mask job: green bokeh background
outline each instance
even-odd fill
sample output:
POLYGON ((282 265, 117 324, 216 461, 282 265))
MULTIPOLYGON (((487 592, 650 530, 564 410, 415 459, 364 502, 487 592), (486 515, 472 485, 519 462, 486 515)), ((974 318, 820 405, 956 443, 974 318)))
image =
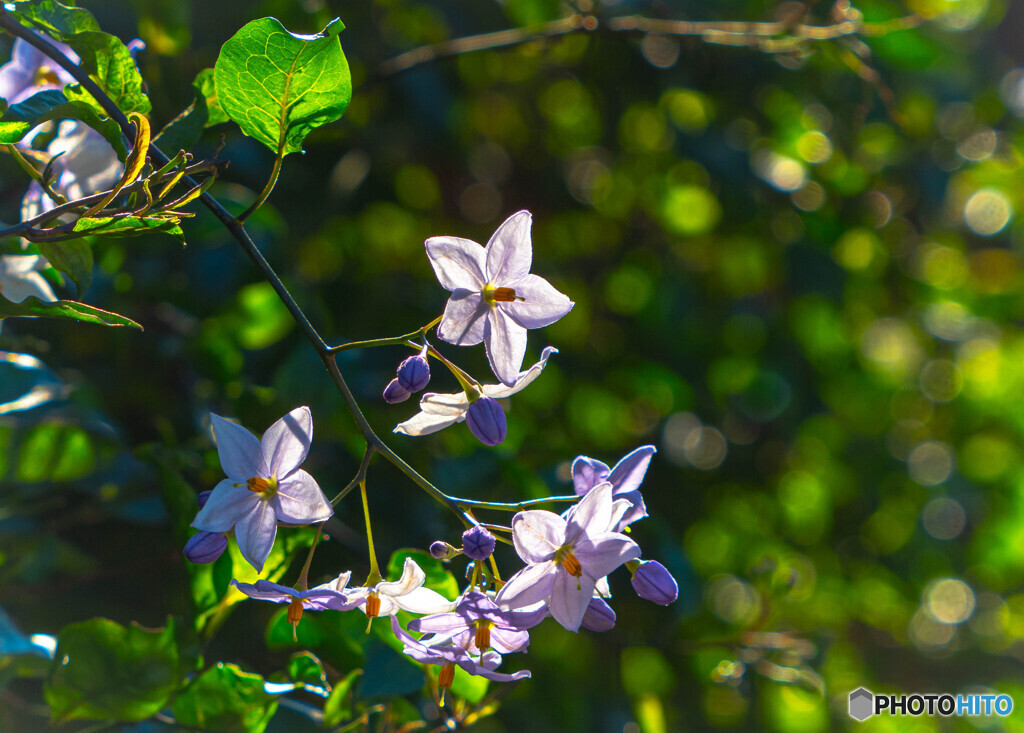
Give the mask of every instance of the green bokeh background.
MULTIPOLYGON (((478 731, 888 730, 999 730, 1022 719, 852 721, 845 712, 848 691, 1003 692, 1024 706, 1024 489, 1023 332, 1024 84, 1021 7, 996 0, 855 3, 872 22, 918 12, 928 20, 918 29, 805 45, 785 53, 654 34, 612 32, 610 18, 627 15, 703 20, 771 20, 780 8, 754 1, 597 3, 598 29, 437 60, 389 75, 386 60, 424 44, 559 18, 570 10, 544 0, 377 0, 373 2, 108 0, 86 3, 108 32, 149 43, 140 60, 159 128, 191 102, 191 80, 245 21, 272 14, 294 32, 313 33, 340 15, 355 92, 346 117, 309 135, 304 156, 290 156, 269 205, 250 220, 252 235, 317 327, 332 343, 404 334, 438 316, 446 299, 422 250, 425 237, 447 233, 483 242, 507 215, 525 207, 534 214, 534 269, 577 302, 569 317, 530 336, 529 364, 548 343, 561 350, 538 381, 508 404, 508 439, 486 450, 460 425, 426 438, 389 437, 392 447, 448 493, 501 502, 570 492, 569 463, 580 453, 611 463, 640 444, 658 447, 643 489, 650 516, 631 535, 679 579, 680 600, 666 609, 636 599, 623 570, 611 578, 618 623, 610 633, 571 635, 549 621, 534 632, 529 654, 504 664, 533 670, 478 731)), ((0 348, 39 357, 63 385, 43 407, 0 415, 0 604, 24 632, 52 634, 95 615, 151 627, 195 614, 181 546, 194 495, 223 477, 207 425, 210 410, 259 431, 297 404, 312 408, 316 439, 306 466, 330 497, 349 482, 362 456, 358 432, 318 359, 250 262, 213 218, 202 212, 185 225, 187 248, 163 237, 96 241, 97 273, 86 301, 142 322, 143 334, 36 320, 6 321, 0 348)), ((458 538, 458 523, 395 470, 378 460, 367 481, 379 552, 458 538)), ((276 609, 254 602, 237 605, 203 655, 268 677, 286 667, 291 648, 268 648, 266 628, 276 609)), ((263 186, 273 155, 228 124, 208 130, 197 151, 231 161, 212 193, 240 212, 263 186)), ((371 423, 382 435, 415 412, 415 403, 386 406, 379 396, 405 351, 378 349, 346 353, 339 363, 371 423)), ((320 581, 351 567, 360 580, 368 566, 355 495, 337 511, 346 528, 318 550, 312 572, 320 581)), ((19 731, 47 718, 37 678, 11 681, 0 700, 0 728, 19 731)), ((26 180, 8 158, 0 159, 0 220, 14 221, 26 180)), ((490 375, 482 350, 440 347, 480 379, 490 375)), ((282 704, 268 730, 317 729, 296 707, 282 704)), ((7 400, 46 380, 8 371, 0 383, 7 400)), ((436 365, 430 389, 453 392, 457 383, 436 365)), ((344 675, 344 648, 322 653, 344 675)), ((822 23, 830 8, 813 5, 808 22, 822 23)), ((499 559, 508 576, 518 565, 507 551, 499 559)), ((131 730, 171 730, 151 721, 131 730)))

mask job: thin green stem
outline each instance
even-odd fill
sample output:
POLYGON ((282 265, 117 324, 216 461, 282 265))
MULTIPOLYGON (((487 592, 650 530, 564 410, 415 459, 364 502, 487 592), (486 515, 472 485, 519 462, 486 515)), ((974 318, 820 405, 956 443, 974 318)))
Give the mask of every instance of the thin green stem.
POLYGON ((269 179, 258 197, 249 208, 237 217, 237 222, 242 223, 250 216, 254 213, 264 204, 271 194, 279 177, 285 153, 283 147, 275 158, 269 179))
POLYGON ((329 348, 329 352, 333 354, 348 350, 381 346, 407 345, 415 349, 421 348, 418 344, 409 343, 415 339, 421 338, 434 326, 439 323, 443 316, 438 316, 428 324, 413 332, 401 336, 360 341, 354 342, 350 342, 329 348))
POLYGON ((449 497, 452 501, 461 506, 496 510, 501 511, 519 511, 526 508, 552 502, 577 502, 581 497, 574 495, 564 495, 532 499, 511 503, 482 501, 457 497, 449 497))
POLYGON ((322 522, 317 525, 317 532, 311 545, 298 579, 295 586, 296 590, 306 590, 308 586, 308 575, 311 563, 314 553, 323 531, 324 527, 324 523, 322 522))
POLYGON ((370 562, 370 571, 365 586, 372 587, 383 580, 377 560, 372 534, 372 529, 369 511, 367 494, 365 485, 365 481, 361 481, 359 485, 361 493, 370 562))
POLYGON ((362 482, 365 481, 367 470, 374 454, 376 451, 371 445, 367 444, 360 466, 355 476, 344 489, 343 489, 331 500, 331 504, 335 506, 342 500, 357 486, 362 482))
POLYGON ((383 442, 376 434, 368 423, 343 377, 337 365, 335 355, 324 352, 322 359, 338 389, 341 393, 352 416, 368 444, 394 465, 417 485, 455 514, 467 528, 477 523, 456 502, 417 472, 383 442))

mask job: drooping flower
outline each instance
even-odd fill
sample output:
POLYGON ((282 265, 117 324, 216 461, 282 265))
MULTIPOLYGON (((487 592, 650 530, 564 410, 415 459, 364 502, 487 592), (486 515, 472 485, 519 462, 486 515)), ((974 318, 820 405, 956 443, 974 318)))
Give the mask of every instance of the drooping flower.
POLYGON ((306 457, 312 438, 312 419, 308 406, 294 409, 270 427, 260 441, 246 429, 211 413, 213 429, 222 466, 228 477, 219 483, 192 523, 195 528, 211 532, 227 532, 233 528, 242 556, 260 572, 276 537, 278 520, 289 524, 321 523, 333 515, 333 509, 313 477, 299 467, 306 457))
MULTIPOLYGON (((52 288, 40 272, 50 265, 41 255, 2 255, 0 259, 0 296, 13 303, 20 303, 33 296, 44 302, 55 302, 57 298, 52 288)), ((0 330, 4 320, 0 317, 0 330)))
MULTIPOLYGON (((448 394, 427 393, 420 400, 420 413, 396 426, 394 432, 414 436, 431 434, 456 423, 466 420, 470 402, 465 392, 448 394)), ((543 350, 540 360, 528 369, 520 373, 512 386, 498 385, 482 385, 481 390, 483 396, 498 399, 508 397, 523 390, 541 374, 550 356, 558 350, 549 346, 543 350)))
POLYGON ((343 611, 354 608, 354 604, 350 603, 344 590, 350 578, 351 572, 344 572, 336 579, 307 590, 300 590, 261 579, 252 584, 232 580, 231 583, 242 593, 251 598, 278 603, 288 603, 286 619, 293 627, 293 637, 304 610, 322 611, 328 609, 343 611))
POLYGON ((628 525, 648 515, 639 489, 656 449, 653 445, 640 446, 625 456, 612 469, 601 461, 585 456, 579 456, 573 461, 572 470, 574 489, 577 495, 584 496, 596 486, 607 481, 613 487, 613 499, 618 500, 625 499, 632 505, 610 530, 620 532, 628 525))
POLYGON ((473 241, 450 236, 432 237, 425 242, 428 257, 441 285, 452 293, 437 331, 439 338, 456 345, 471 346, 483 341, 492 370, 503 384, 511 387, 516 381, 526 352, 527 329, 539 328, 555 322, 571 310, 574 303, 546 280, 530 273, 532 261, 531 216, 526 210, 514 214, 498 227, 485 248, 473 241))
POLYGON ((677 599, 679 591, 677 582, 668 570, 659 561, 650 560, 639 562, 638 566, 632 570, 632 586, 640 597, 660 605, 669 605, 677 599))
POLYGON ((392 630, 396 637, 403 645, 403 653, 422 663, 441 665, 438 686, 442 691, 449 689, 453 683, 455 665, 472 675, 482 676, 494 681, 505 682, 528 678, 532 675, 528 669, 509 674, 494 672, 501 662, 501 655, 491 649, 474 658, 467 649, 453 644, 428 645, 414 638, 403 629, 396 618, 392 616, 392 630))
POLYGON ((435 591, 423 586, 426 580, 426 574, 410 556, 404 560, 402 577, 397 581, 382 581, 370 586, 354 587, 344 592, 352 608, 358 607, 370 618, 382 616, 394 616, 400 609, 419 614, 430 614, 449 612, 454 604, 435 591))
POLYGON ((568 630, 577 631, 594 593, 596 583, 622 564, 640 556, 640 548, 625 535, 608 531, 613 513, 612 485, 604 482, 593 488, 576 506, 568 518, 543 510, 523 511, 515 516, 512 524, 514 545, 518 554, 528 565, 513 576, 497 595, 496 602, 505 609, 521 608, 542 601, 547 602, 552 616, 568 630))
POLYGON ((485 594, 477 591, 469 591, 460 598, 453 612, 422 617, 409 622, 408 630, 417 633, 428 633, 434 635, 428 639, 420 639, 430 646, 450 644, 474 653, 481 653, 492 648, 502 654, 524 651, 529 642, 529 635, 526 630, 540 623, 547 615, 547 609, 543 606, 526 610, 503 610, 485 594))
MULTIPOLYGON (((70 74, 42 52, 22 39, 18 37, 13 43, 11 60, 0 68, 0 96, 10 105, 21 102, 38 92, 50 89, 62 89, 65 85, 76 81, 70 74)), ((68 46, 52 39, 48 39, 71 60, 78 64, 79 58, 68 46)))

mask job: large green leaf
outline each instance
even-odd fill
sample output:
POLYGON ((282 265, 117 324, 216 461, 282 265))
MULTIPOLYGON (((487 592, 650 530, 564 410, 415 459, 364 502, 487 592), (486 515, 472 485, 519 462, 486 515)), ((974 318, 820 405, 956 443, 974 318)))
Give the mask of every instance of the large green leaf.
POLYGON ((86 718, 138 721, 151 717, 162 708, 179 684, 178 655, 172 620, 163 629, 149 630, 136 625, 125 627, 108 619, 94 619, 66 626, 59 634, 55 665, 45 688, 45 696, 55 720, 86 718))
POLYGON ((264 730, 277 709, 277 700, 265 691, 263 678, 256 674, 248 673, 231 664, 218 663, 194 680, 183 693, 176 698, 172 708, 174 717, 179 724, 226 733, 259 733, 264 730))
POLYGON ((248 135, 255 138, 279 155, 302 151, 302 142, 313 129, 342 117, 351 97, 351 80, 348 64, 336 35, 345 27, 339 20, 332 21, 323 32, 315 36, 301 36, 288 32, 277 19, 264 18, 248 23, 223 45, 214 70, 216 95, 223 110, 248 135))
POLYGON ((99 31, 99 26, 92 14, 85 9, 66 6, 55 0, 21 0, 9 4, 23 25, 39 29, 54 37, 61 38, 77 33, 99 31))
POLYGON ((92 250, 89 243, 81 239, 77 239, 58 243, 37 242, 40 251, 53 267, 69 276, 76 286, 78 291, 78 297, 83 297, 91 284, 94 263, 92 250))
POLYGON ((12 303, 0 295, 0 320, 8 317, 31 316, 66 319, 107 326, 126 326, 144 330, 140 324, 124 316, 75 301, 64 300, 52 302, 43 302, 33 296, 20 303, 12 303))
POLYGON ((81 101, 69 102, 64 94, 57 90, 47 90, 38 93, 19 103, 6 108, 0 118, 0 143, 14 143, 22 140, 29 131, 46 122, 63 119, 77 119, 101 133, 112 146, 122 160, 128 155, 120 128, 113 120, 99 114, 92 104, 81 101))
MULTIPOLYGON (((80 65, 88 74, 125 114, 136 112, 147 115, 152 107, 144 90, 143 80, 127 47, 115 36, 100 32, 84 32, 64 37, 65 42, 72 47, 81 59, 80 65)), ((70 100, 89 103, 102 113, 102 108, 81 85, 73 84, 66 87, 65 92, 70 100)))

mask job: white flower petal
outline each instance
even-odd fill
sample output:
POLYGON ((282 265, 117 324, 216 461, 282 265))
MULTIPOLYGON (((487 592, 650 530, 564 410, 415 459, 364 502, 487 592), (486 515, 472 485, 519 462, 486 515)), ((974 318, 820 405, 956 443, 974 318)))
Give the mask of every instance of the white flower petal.
POLYGON ((555 288, 545 279, 533 274, 527 276, 515 286, 516 295, 525 299, 512 302, 503 302, 499 304, 518 324, 527 329, 541 328, 555 322, 567 314, 574 307, 574 302, 555 288))
POLYGON ((512 576, 495 597, 495 601, 502 609, 516 609, 531 606, 545 601, 550 597, 552 586, 557 568, 553 562, 546 562, 525 567, 512 576))
POLYGON ((311 413, 307 406, 296 408, 270 426, 263 436, 261 452, 265 463, 271 475, 280 479, 289 475, 299 467, 306 457, 312 440, 313 428, 311 413))
POLYGON ((550 356, 559 352, 556 348, 549 346, 543 350, 540 360, 528 369, 520 373, 512 386, 500 385, 483 385, 482 390, 484 396, 500 399, 510 396, 523 390, 539 376, 545 367, 550 356))
POLYGON ((566 537, 567 542, 574 543, 582 536, 590 535, 607 532, 611 522, 612 514, 612 484, 605 482, 595 487, 574 506, 568 521, 566 537))
POLYGON ((487 281, 484 274, 486 255, 484 248, 476 242, 456 237, 442 236, 427 239, 425 243, 426 252, 436 275, 441 285, 451 292, 460 289, 480 292, 487 281))
POLYGON ((442 416, 421 412, 409 419, 397 425, 392 432, 414 436, 430 435, 465 419, 465 414, 454 417, 442 416))
POLYGON ((403 572, 399 581, 383 582, 376 584, 375 589, 378 593, 394 597, 404 595, 422 586, 426 578, 425 573, 411 557, 406 557, 403 566, 403 572))
POLYGON ((467 411, 469 403, 464 391, 457 393, 428 393, 423 396, 420 401, 421 410, 430 414, 455 417, 467 411))
POLYGON ((235 524, 235 534, 239 549, 243 556, 258 572, 262 572, 263 566, 273 546, 277 530, 277 521, 275 513, 268 501, 258 500, 250 513, 235 524))
POLYGON ((493 372, 504 385, 512 387, 516 384, 525 354, 527 338, 526 330, 514 321, 500 307, 490 311, 484 334, 486 353, 493 372))
POLYGON ((320 523, 333 515, 333 508, 312 476, 301 468, 282 481, 273 500, 276 504, 276 513, 279 521, 292 524, 320 523))
POLYGON ((191 524, 192 527, 209 532, 226 532, 230 530, 247 514, 252 511, 253 503, 259 499, 244 486, 235 486, 231 479, 225 479, 217 484, 210 496, 191 524))
POLYGON ((486 250, 486 267, 487 283, 498 286, 513 286, 529 274, 532 263, 532 244, 530 236, 532 217, 528 211, 523 210, 512 215, 501 224, 489 240, 486 250))
POLYGON ((571 575, 561 569, 554 577, 549 604, 552 617, 568 630, 576 632, 579 628, 588 605, 593 596, 595 581, 585 575, 579 577, 571 575))
POLYGON ((35 297, 44 302, 55 302, 57 298, 50 285, 38 271, 44 269, 48 264, 45 259, 37 255, 7 255, 0 258, 0 294, 9 301, 19 304, 29 297, 35 297))
POLYGON ((472 346, 481 342, 485 335, 485 325, 489 310, 480 293, 458 288, 448 300, 442 320, 437 329, 437 336, 447 342, 461 346, 472 346))
POLYGON ((514 545, 517 553, 525 562, 533 564, 550 561, 559 547, 565 543, 566 535, 566 522, 556 514, 543 510, 530 510, 517 513, 512 523, 514 545))
POLYGON ((238 482, 244 482, 249 478, 256 476, 268 478, 269 474, 262 457, 260 441, 248 430, 213 413, 210 413, 214 435, 222 467, 228 477, 238 482))
POLYGON ((400 596, 393 596, 392 600, 400 609, 419 614, 432 614, 445 613, 451 610, 456 605, 437 592, 427 588, 420 587, 400 596))

